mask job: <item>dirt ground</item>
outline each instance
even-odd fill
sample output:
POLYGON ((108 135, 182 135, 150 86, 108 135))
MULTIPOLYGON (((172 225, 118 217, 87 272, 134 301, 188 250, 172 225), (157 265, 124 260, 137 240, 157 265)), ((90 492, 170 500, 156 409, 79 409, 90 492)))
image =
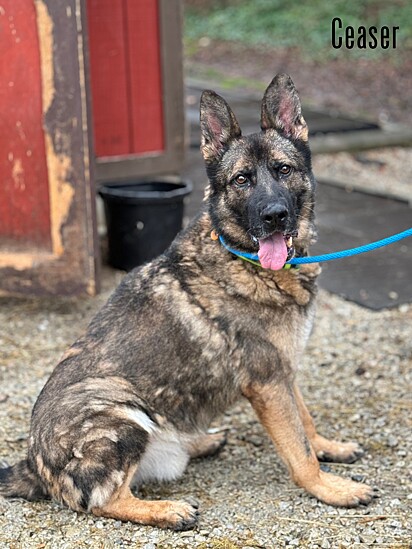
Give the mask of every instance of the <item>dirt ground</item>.
POLYGON ((186 58, 186 74, 214 80, 219 78, 236 86, 236 78, 241 81, 243 89, 253 89, 269 83, 276 73, 285 72, 291 75, 302 97, 307 104, 318 108, 335 109, 354 116, 360 116, 387 123, 395 122, 409 125, 412 121, 412 52, 400 51, 395 61, 384 59, 351 59, 339 58, 319 61, 310 58, 310 51, 304 58, 298 51, 291 49, 280 49, 252 48, 233 43, 213 41, 205 39, 186 58))

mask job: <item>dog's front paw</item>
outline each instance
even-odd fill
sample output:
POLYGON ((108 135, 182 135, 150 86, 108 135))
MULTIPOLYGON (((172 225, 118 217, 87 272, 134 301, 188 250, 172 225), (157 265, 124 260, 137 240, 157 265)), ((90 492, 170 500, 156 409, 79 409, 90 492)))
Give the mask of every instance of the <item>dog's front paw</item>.
POLYGON ((171 502, 169 508, 162 518, 161 526, 165 528, 170 528, 177 531, 189 530, 195 527, 198 521, 199 516, 198 505, 193 502, 191 502, 180 500, 181 501, 171 502))
POLYGON ((347 442, 345 443, 327 439, 319 435, 312 442, 314 449, 319 461, 323 462, 352 463, 354 462, 364 455, 364 451, 357 443, 351 442, 347 442))
POLYGON ((320 471, 317 482, 306 488, 310 493, 320 500, 330 505, 345 507, 355 507, 359 505, 368 505, 376 495, 376 493, 373 488, 365 484, 351 481, 332 474, 320 471))

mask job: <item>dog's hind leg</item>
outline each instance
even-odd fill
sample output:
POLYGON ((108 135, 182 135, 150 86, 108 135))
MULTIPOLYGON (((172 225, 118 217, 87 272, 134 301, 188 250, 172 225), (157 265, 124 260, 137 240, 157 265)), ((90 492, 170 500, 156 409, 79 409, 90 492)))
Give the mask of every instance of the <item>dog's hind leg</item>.
POLYGON ((307 436, 317 456, 320 461, 343 463, 352 463, 365 454, 362 449, 357 443, 349 442, 345 443, 328 439, 318 434, 313 420, 305 404, 299 389, 295 383, 294 392, 296 401, 301 419, 307 436))
POLYGON ((179 447, 179 437, 163 436, 158 427, 140 408, 123 407, 113 407, 82 419, 68 434, 54 439, 48 438, 39 441, 39 435, 29 450, 32 467, 44 485, 46 493, 74 510, 136 523, 180 530, 193 527, 197 519, 197 510, 195 506, 183 501, 143 501, 133 496, 130 487, 134 474, 146 468, 146 474, 152 470, 160 479, 163 470, 165 478, 174 478, 183 471, 190 457, 179 447), (149 467, 151 458, 155 462, 149 467), (163 446, 167 453, 162 453, 163 446))
POLYGON ((319 463, 313 448, 307 437, 300 415, 294 392, 293 386, 287 383, 267 384, 263 385, 253 384, 243 389, 244 395, 248 398, 255 410, 261 422, 268 432, 279 453, 280 457, 284 460, 295 483, 322 501, 335 506, 352 507, 362 504, 367 504, 371 502, 374 494, 372 489, 367 485, 351 481, 320 470, 319 463))
POLYGON ((186 530, 192 528, 196 525, 199 513, 195 505, 184 501, 170 501, 166 500, 154 501, 146 501, 136 498, 131 492, 129 486, 135 471, 136 467, 132 467, 128 473, 124 482, 117 491, 113 493, 109 500, 99 506, 91 508, 91 512, 95 515, 125 521, 129 521, 140 524, 154 526, 162 528, 170 528, 176 530, 186 530))
POLYGON ((187 448, 190 458, 199 458, 212 456, 217 454, 227 443, 227 432, 219 432, 217 433, 206 433, 196 436, 187 443, 187 448))

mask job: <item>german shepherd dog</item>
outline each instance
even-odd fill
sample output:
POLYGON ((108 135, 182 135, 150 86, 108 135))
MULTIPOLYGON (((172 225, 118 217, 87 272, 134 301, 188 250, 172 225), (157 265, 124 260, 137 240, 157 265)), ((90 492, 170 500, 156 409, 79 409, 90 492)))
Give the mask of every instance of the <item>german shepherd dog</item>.
POLYGON ((148 480, 168 481, 181 476, 190 458, 214 454, 225 442, 225 434, 207 433, 211 420, 242 397, 248 399, 286 465, 294 482, 322 501, 332 505, 350 507, 370 503, 374 493, 370 487, 320 470, 319 460, 352 462, 363 454, 358 444, 331 441, 318 434, 294 379, 311 328, 319 265, 304 265, 297 269, 282 268, 290 255, 305 256, 314 237, 314 186, 307 130, 296 88, 288 75, 277 75, 267 88, 261 105, 261 132, 244 137, 229 104, 212 90, 203 92, 200 109, 202 151, 210 184, 202 211, 159 258, 129 273, 88 327, 87 332, 65 353, 41 393, 33 409, 27 459, 0 471, 2 495, 31 499, 51 497, 76 511, 138 523, 179 530, 194 527, 199 513, 195 501, 145 501, 134 496, 130 487, 148 480), (216 239, 219 234, 232 249, 259 254, 260 265, 251 264, 232 254, 216 239))

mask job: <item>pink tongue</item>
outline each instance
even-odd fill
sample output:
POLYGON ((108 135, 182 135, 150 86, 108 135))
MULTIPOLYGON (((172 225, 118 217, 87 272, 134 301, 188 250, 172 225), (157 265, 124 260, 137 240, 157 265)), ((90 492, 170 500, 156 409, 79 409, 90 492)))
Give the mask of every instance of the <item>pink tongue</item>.
POLYGON ((258 254, 259 260, 264 269, 278 270, 282 268, 286 262, 288 253, 286 244, 282 233, 275 233, 266 239, 259 240, 259 250, 258 254))

